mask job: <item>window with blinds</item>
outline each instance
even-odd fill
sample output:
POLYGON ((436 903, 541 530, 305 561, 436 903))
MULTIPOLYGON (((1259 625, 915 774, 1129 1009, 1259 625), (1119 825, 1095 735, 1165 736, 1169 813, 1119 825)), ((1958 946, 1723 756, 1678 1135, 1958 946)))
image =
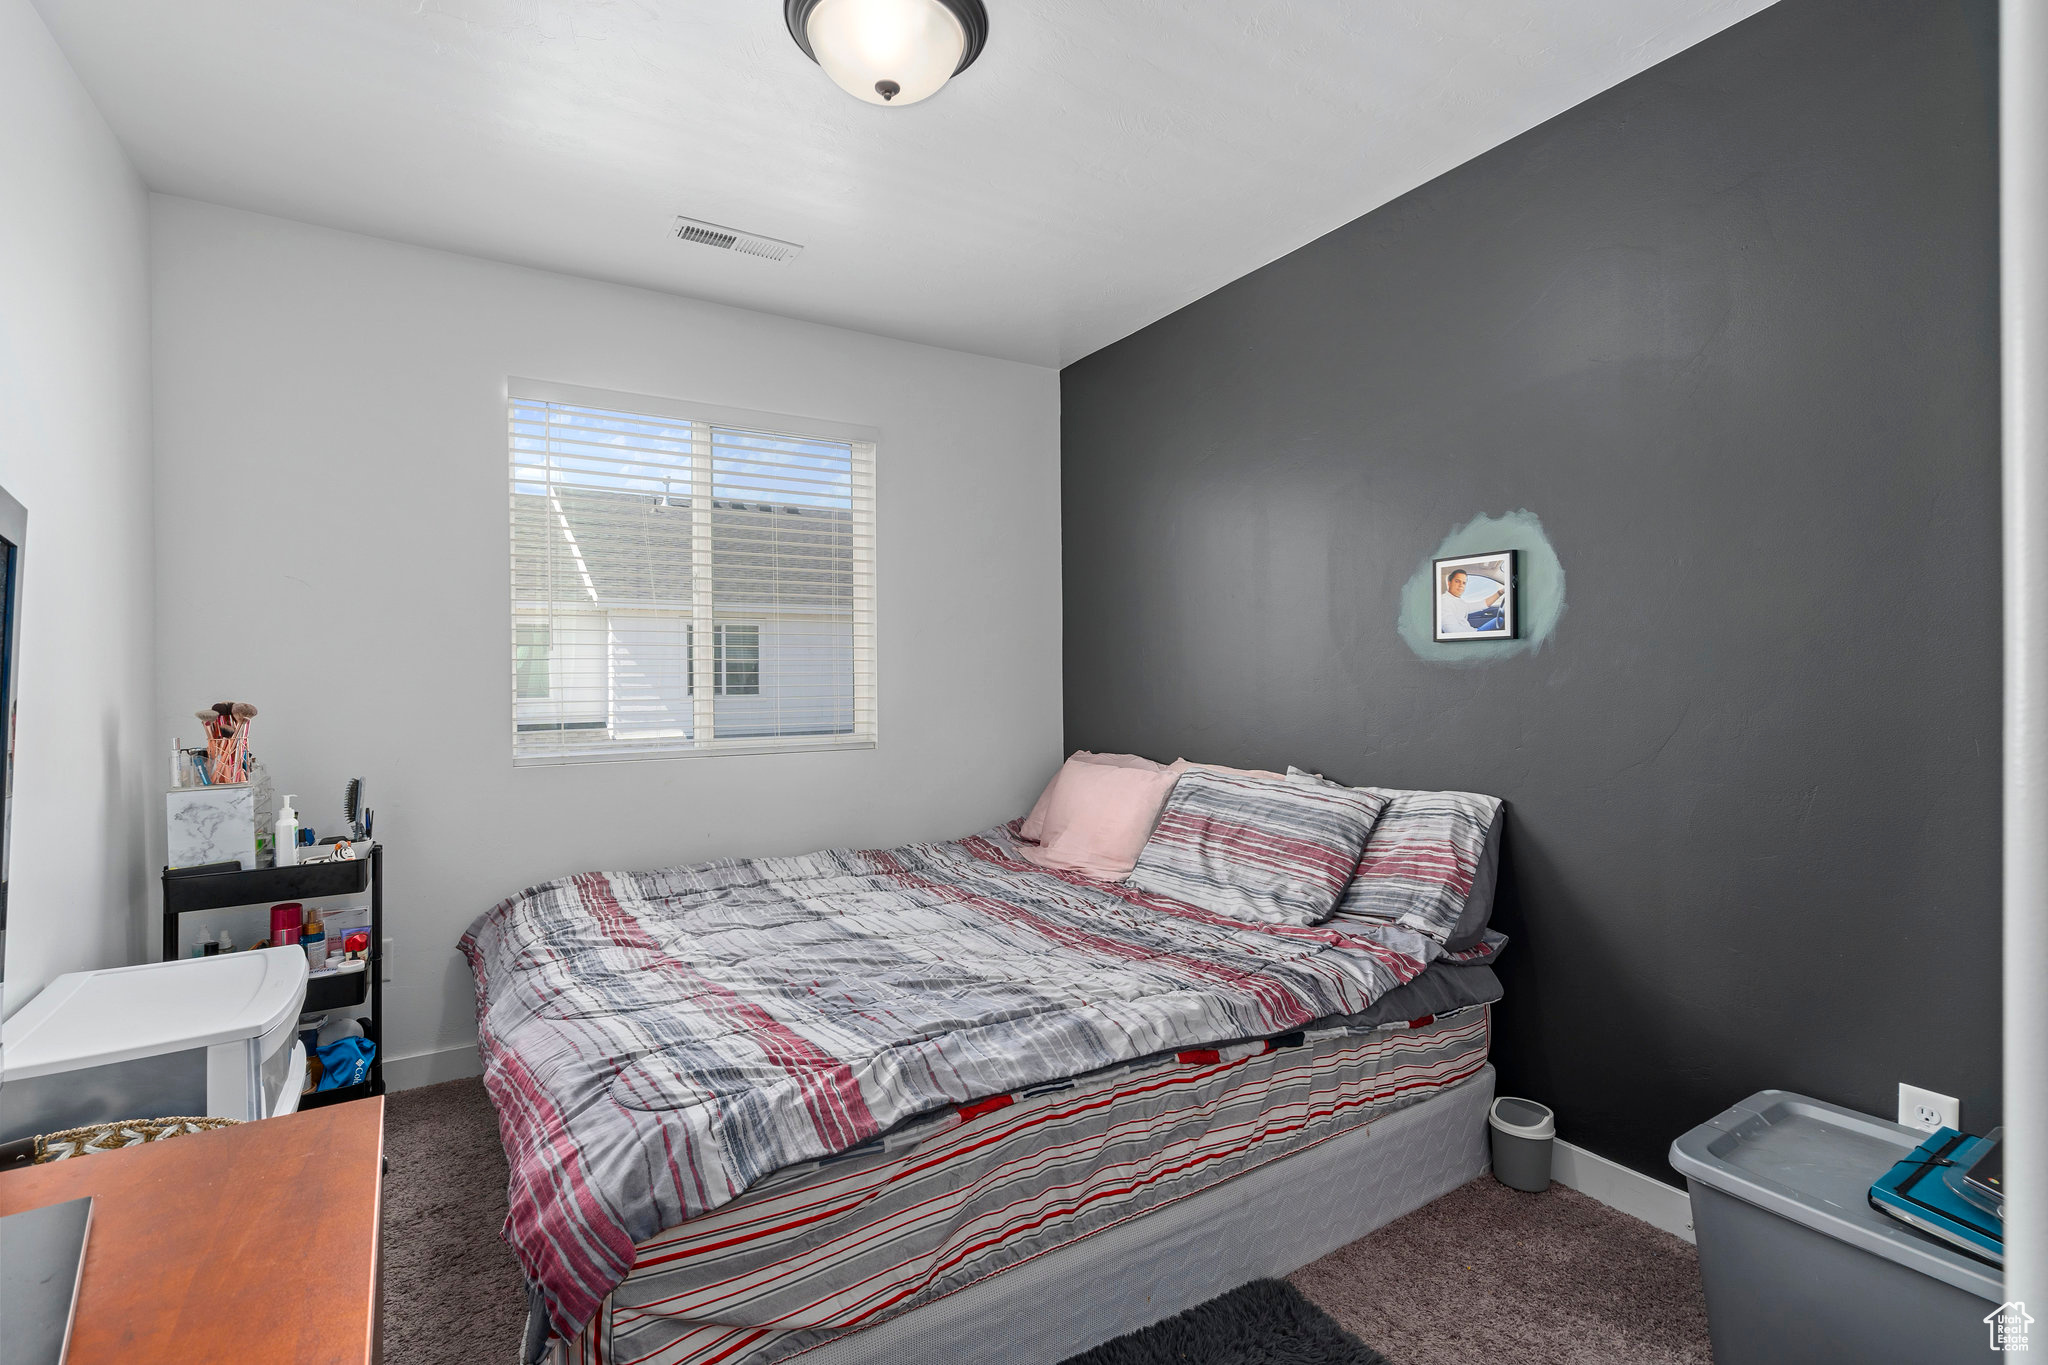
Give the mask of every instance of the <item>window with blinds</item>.
POLYGON ((523 764, 873 745, 876 733, 874 433, 860 428, 516 380, 509 385, 512 615, 510 634, 514 761, 523 764))

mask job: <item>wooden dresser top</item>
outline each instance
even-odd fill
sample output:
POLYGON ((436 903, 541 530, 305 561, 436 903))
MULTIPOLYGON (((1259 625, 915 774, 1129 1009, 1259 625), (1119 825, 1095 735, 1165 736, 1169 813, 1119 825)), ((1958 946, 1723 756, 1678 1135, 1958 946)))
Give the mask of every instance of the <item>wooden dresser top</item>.
POLYGON ((0 1215, 89 1195, 96 1197, 67 1365, 290 1362, 294 1365, 375 1365, 383 1100, 374 1098, 0 1174, 0 1215))

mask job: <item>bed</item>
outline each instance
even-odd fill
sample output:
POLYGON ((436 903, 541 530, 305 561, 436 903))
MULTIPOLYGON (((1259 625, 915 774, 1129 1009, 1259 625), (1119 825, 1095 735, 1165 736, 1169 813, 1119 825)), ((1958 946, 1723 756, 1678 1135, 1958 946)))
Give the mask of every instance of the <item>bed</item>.
POLYGON ((1053 1361, 1257 1276, 1292 1269, 1483 1171, 1495 934, 1453 952, 1395 912, 1333 917, 1319 924, 1253 924, 1173 898, 1031 864, 1009 825, 953 842, 568 878, 524 891, 481 916, 462 942, 477 980, 480 1046, 513 1175, 507 1233, 533 1291, 527 1358, 693 1365, 932 1358, 1053 1361))

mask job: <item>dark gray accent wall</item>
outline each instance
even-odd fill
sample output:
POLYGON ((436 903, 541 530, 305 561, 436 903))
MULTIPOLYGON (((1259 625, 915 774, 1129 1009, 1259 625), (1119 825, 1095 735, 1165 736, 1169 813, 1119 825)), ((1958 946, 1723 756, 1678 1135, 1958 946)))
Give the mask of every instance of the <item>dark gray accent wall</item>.
POLYGON ((1788 0, 1064 371, 1065 720, 1069 745, 1264 767, 1300 762, 1350 783, 1487 790, 1511 802, 1497 925, 1512 935, 1495 1046, 1503 1089, 1554 1105, 1563 1137, 1665 1179, 1672 1138, 1750 1091, 1777 1085, 1890 1117, 1901 1079, 1960 1096, 1975 1130, 1998 1122, 1999 623, 1994 4, 1788 0), (1444 536, 1477 514, 1537 513, 1568 574, 1568 609, 1537 653, 1477 666, 1422 662, 1396 634, 1400 588, 1444 536))

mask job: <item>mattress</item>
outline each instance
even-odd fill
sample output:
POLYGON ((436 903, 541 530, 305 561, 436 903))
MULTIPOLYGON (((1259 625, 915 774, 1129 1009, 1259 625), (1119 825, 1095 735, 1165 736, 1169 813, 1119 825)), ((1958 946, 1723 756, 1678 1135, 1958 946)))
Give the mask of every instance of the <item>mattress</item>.
MULTIPOLYGON (((1485 1068, 1490 1038, 1487 1005, 1388 1023, 1366 1017, 1335 1021, 1274 1039, 1160 1055, 926 1115, 838 1156, 787 1167, 730 1203, 636 1244, 631 1269, 565 1353, 570 1361, 685 1365, 768 1365, 859 1334, 1040 1259, 1340 1138, 1471 1078, 1485 1068)), ((1438 980, 1429 988, 1446 1001, 1461 993, 1438 980)))

